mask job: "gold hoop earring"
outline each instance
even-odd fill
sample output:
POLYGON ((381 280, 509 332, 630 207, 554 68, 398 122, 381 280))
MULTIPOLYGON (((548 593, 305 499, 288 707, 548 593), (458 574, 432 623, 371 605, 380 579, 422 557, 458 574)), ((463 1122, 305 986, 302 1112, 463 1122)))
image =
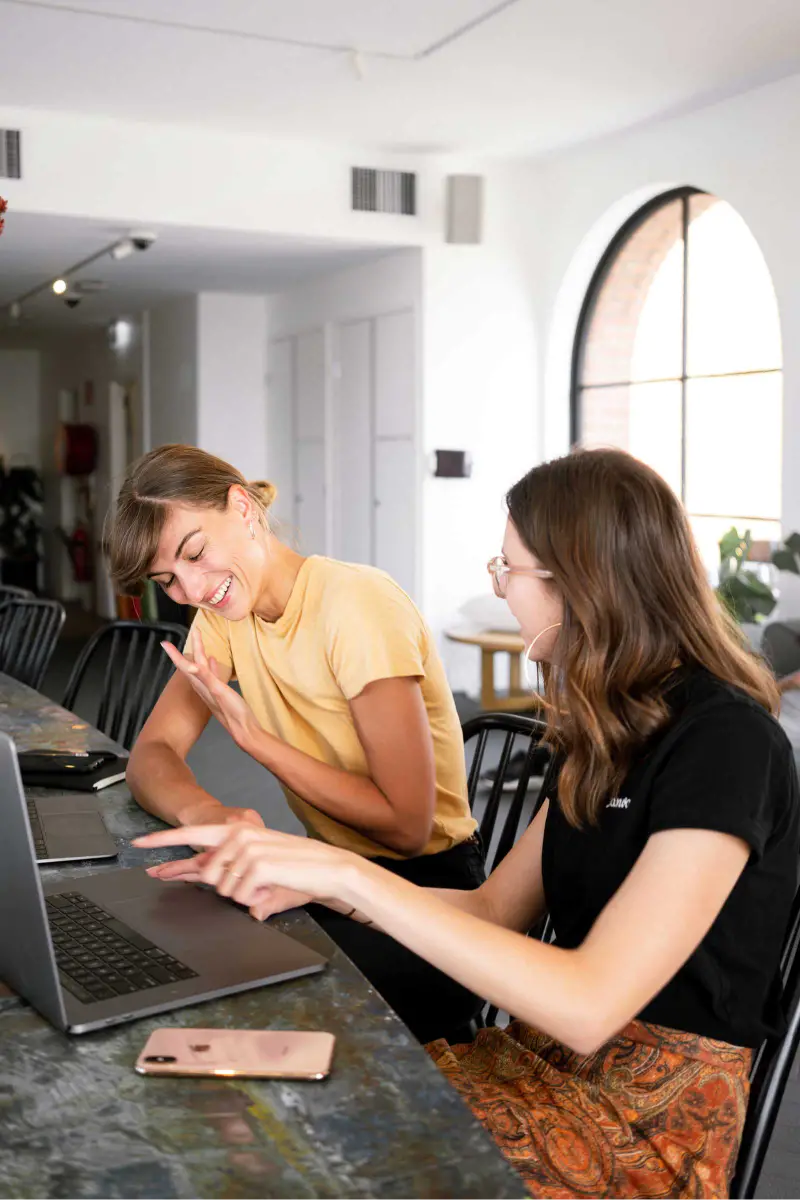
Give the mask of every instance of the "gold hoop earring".
POLYGON ((250 520, 249 525, 250 538, 254 541, 256 536, 254 528, 254 524, 253 520, 250 520))

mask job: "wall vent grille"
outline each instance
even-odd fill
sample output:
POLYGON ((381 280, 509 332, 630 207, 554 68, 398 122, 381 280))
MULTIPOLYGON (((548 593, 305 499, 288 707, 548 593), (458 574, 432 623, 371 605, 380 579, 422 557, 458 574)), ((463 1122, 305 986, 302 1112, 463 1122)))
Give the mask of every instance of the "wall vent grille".
POLYGON ((21 132, 16 130, 0 130, 0 177, 16 179, 21 178, 21 132))
POLYGON ((416 215, 416 178, 415 173, 368 168, 354 167, 352 171, 352 208, 356 211, 391 213, 403 215, 416 215))

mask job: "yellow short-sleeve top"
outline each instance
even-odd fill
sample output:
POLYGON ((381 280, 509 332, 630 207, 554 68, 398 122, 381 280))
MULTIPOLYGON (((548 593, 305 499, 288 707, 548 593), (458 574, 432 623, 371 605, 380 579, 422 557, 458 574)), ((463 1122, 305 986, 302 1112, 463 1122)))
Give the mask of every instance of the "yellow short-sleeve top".
MULTIPOLYGON (((371 682, 393 677, 414 677, 419 680, 433 738, 436 778, 436 802, 433 830, 425 855, 445 850, 469 837, 477 827, 468 807, 463 740, 454 701, 430 631, 412 600, 387 574, 375 568, 314 556, 304 559, 284 613, 273 623, 253 615, 236 623, 203 609, 198 613, 192 628, 200 631, 206 653, 232 669, 247 703, 263 729, 320 761, 355 774, 369 775, 368 766, 348 704, 371 682)), ((311 806, 284 786, 288 802, 311 836, 369 857, 403 857, 311 806)))

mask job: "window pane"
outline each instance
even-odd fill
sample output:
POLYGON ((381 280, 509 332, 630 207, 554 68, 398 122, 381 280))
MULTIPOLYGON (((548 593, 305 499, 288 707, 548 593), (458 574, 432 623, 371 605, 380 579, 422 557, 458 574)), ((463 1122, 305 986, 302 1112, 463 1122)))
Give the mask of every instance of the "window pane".
POLYGON ((621 387, 583 388, 581 394, 581 446, 614 446, 626 450, 654 467, 680 496, 681 486, 681 386, 679 382, 637 384, 621 387))
MULTIPOLYGON (((748 520, 746 516, 732 515, 709 517, 700 517, 690 514, 690 522, 703 560, 714 582, 718 579, 719 549, 719 540, 732 526, 743 533, 750 529, 753 540, 781 541, 781 526, 779 521, 758 521, 748 520)), ((753 568, 759 573, 759 568, 753 568)))
POLYGON ((781 509, 781 417, 782 378, 780 373, 688 381, 686 402, 686 504, 690 512, 701 514, 741 513, 754 518, 778 519, 781 509))
POLYGON ((687 374, 692 375, 781 368, 782 360, 779 318, 776 299, 769 272, 758 244, 744 221, 730 205, 711 196, 691 196, 688 244, 687 308, 687 374))
POLYGON ((674 378, 680 376, 682 367, 683 248, 682 229, 682 201, 676 200, 657 210, 630 237, 618 253, 601 287, 586 328, 583 350, 582 384, 619 383, 635 380, 674 378))

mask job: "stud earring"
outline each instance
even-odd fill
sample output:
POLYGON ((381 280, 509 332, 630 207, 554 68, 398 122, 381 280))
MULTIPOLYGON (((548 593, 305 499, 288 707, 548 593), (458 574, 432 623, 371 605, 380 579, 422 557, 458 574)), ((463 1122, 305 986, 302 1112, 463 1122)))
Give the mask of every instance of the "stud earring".
POLYGON ((251 540, 255 540, 255 536, 254 523, 252 519, 249 523, 249 529, 251 540))

